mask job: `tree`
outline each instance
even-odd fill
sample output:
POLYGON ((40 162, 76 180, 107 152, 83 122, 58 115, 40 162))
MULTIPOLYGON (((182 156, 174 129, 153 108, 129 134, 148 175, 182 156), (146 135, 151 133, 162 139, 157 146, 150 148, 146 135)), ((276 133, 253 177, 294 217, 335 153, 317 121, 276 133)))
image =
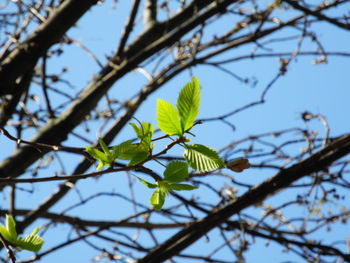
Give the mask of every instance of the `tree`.
MULTIPOLYGON (((13 1, 5 1, 1 8, 0 125, 2 133, 1 142, 0 185, 8 204, 1 206, 1 216, 12 215, 16 222, 17 233, 24 233, 33 223, 43 225, 39 233, 46 242, 39 252, 26 258, 20 252, 15 255, 13 246, 2 236, 4 262, 8 256, 14 262, 32 262, 66 253, 67 249, 84 244, 84 255, 68 255, 69 259, 83 259, 94 254, 94 261, 134 262, 243 262, 251 256, 256 246, 261 247, 260 240, 278 245, 273 251, 285 250, 290 258, 313 262, 350 262, 349 239, 342 225, 347 223, 350 211, 345 199, 350 185, 347 177, 349 170, 350 135, 348 129, 333 135, 324 115, 306 109, 299 115, 306 124, 319 119, 323 129, 302 124, 298 127, 288 128, 283 127, 259 133, 253 130, 248 136, 237 137, 239 126, 234 119, 257 109, 250 117, 254 122, 254 115, 269 104, 268 97, 272 90, 283 89, 278 83, 288 76, 292 66, 302 67, 303 59, 311 56, 315 65, 326 64, 331 56, 348 62, 349 51, 329 49, 327 42, 332 38, 321 36, 328 30, 347 37, 349 29, 348 0, 318 1, 258 1, 215 0, 167 1, 145 0, 102 2, 94 0, 13 1), (201 94, 211 94, 212 105, 201 103, 201 108, 207 116, 201 117, 181 132, 188 130, 192 140, 217 147, 220 156, 231 170, 219 165, 218 169, 190 170, 187 182, 199 188, 188 193, 174 192, 159 211, 148 203, 150 192, 136 177, 151 188, 166 169, 153 161, 166 165, 174 161, 183 160, 182 153, 168 150, 187 139, 162 134, 157 130, 149 140, 157 148, 129 166, 124 160, 115 159, 106 167, 96 171, 93 149, 101 151, 129 140, 135 144, 135 137, 144 137, 142 122, 153 122, 152 107, 153 95, 176 94, 195 74, 203 88, 201 94), (231 104, 223 110, 218 103, 214 107, 215 95, 232 100, 239 92, 228 89, 225 95, 221 86, 243 86, 251 101, 243 105, 231 104), (88 28, 94 34, 104 34, 109 41, 101 47, 81 40, 80 31, 88 28), (242 76, 241 67, 253 60, 255 64, 262 60, 267 65, 254 74, 265 80, 242 76), (251 163, 248 179, 237 175, 237 164, 247 166, 246 159, 251 163), (116 14, 115 20, 106 22, 107 13, 98 13, 107 8, 116 14), (90 61, 76 55, 73 45, 85 52, 90 61), (201 133, 207 127, 215 127, 215 134, 207 132, 201 133), (326 231, 338 229, 340 235, 335 237, 326 231), (211 75, 216 86, 206 84, 211 75), (279 63, 276 68, 271 65, 277 58, 279 63), (208 116, 208 107, 213 113, 208 116)), ((329 93, 336 94, 336 88, 330 86, 329 93)))

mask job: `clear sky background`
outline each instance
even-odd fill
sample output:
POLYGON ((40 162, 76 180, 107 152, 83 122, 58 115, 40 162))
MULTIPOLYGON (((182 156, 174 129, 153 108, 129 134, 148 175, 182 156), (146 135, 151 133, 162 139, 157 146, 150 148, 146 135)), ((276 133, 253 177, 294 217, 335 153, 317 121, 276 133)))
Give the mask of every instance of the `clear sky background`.
MULTIPOLYGON (((289 65, 287 74, 276 82, 267 94, 265 103, 238 114, 229 119, 237 127, 234 131, 228 126, 220 122, 207 122, 194 130, 197 136, 194 141, 219 149, 231 141, 250 135, 296 127, 302 127, 306 125, 301 119, 301 115, 305 110, 325 116, 331 128, 331 136, 338 136, 349 131, 350 95, 350 58, 330 55, 326 64, 312 65, 315 56, 300 56, 289 65)), ((201 82, 201 105, 199 118, 214 117, 259 99, 261 93, 278 72, 279 66, 278 58, 265 58, 261 59, 251 59, 229 64, 230 69, 240 76, 257 81, 255 85, 245 84, 209 66, 193 68, 193 73, 201 82)), ((106 56, 111 55, 117 43, 128 12, 129 1, 118 1, 116 9, 111 8, 113 1, 105 1, 88 12, 68 34, 86 45, 102 62, 106 62, 106 56)), ((56 73, 68 64, 69 70, 65 75, 77 89, 81 89, 100 67, 84 52, 73 43, 63 55, 51 61, 49 65, 49 72, 56 73)), ((128 182, 124 175, 122 180, 108 175, 98 180, 90 179, 78 183, 83 191, 78 193, 73 191, 51 211, 59 211, 81 201, 79 196, 85 197, 92 193, 114 189, 117 193, 126 191, 128 182)), ((190 80, 190 72, 184 72, 148 98, 146 103, 139 109, 135 116, 142 121, 150 122, 156 125, 155 116, 156 99, 161 98, 174 104, 178 93, 185 83, 190 80)), ((132 213, 132 208, 127 202, 105 203, 103 196, 89 203, 82 208, 77 208, 71 211, 70 215, 88 214, 90 219, 119 218, 132 213)), ((340 51, 349 52, 350 42, 350 33, 324 23, 317 26, 318 36, 327 51, 340 51)), ((267 247, 259 240, 255 241, 260 244, 247 253, 247 262, 281 262, 291 260, 302 262, 299 258, 281 252, 281 249, 271 244, 267 247)), ((79 262, 88 262, 97 253, 81 243, 60 251, 44 258, 41 262, 69 262, 73 259, 79 262)), ((145 82, 145 77, 135 70, 115 85, 109 95, 121 100, 129 98, 140 89, 145 82)), ((43 183, 24 187, 35 191, 35 195, 24 192, 20 193, 17 202, 18 208, 33 208, 56 188, 55 184, 43 183)), ((237 179, 252 183, 257 183, 269 176, 273 175, 273 171, 261 173, 254 169, 250 169, 241 174, 237 174, 237 179)), ((14 145, 0 135, 1 159, 13 150, 14 145)), ((150 191, 139 184, 136 188, 136 196, 147 206, 150 191)), ((286 42, 270 45, 281 52, 287 52, 295 48, 295 44, 286 42)), ((44 233, 46 243, 44 249, 53 245, 60 233, 44 233)), ((126 127, 114 142, 118 143, 133 136, 131 127, 126 127)), ((338 232, 348 231, 350 239, 350 231, 345 227, 340 227, 329 233, 324 233, 324 239, 335 239, 338 232)), ((61 154, 66 164, 73 169, 79 158, 66 154, 61 154)), ((222 55, 223 59, 238 54, 246 54, 252 47, 234 50, 222 55)), ((86 143, 72 137, 63 144, 85 148, 86 143)), ((314 120, 307 124, 323 135, 324 129, 318 121, 314 120)), ((294 192, 283 192, 270 202, 277 204, 294 192)), ((99 130, 99 125, 90 126, 90 138, 94 141, 99 130)), ((315 51, 315 45, 310 41, 304 41, 303 50, 315 51)), ((199 252, 205 248, 204 242, 189 248, 199 252)), ((216 178, 205 178, 210 185, 218 183, 216 178)), ((32 254, 24 252, 18 255, 19 260, 32 254)), ((217 198, 204 192, 197 194, 211 198, 217 198)), ((170 197, 164 206, 170 206, 172 202, 170 197)), ((212 30, 222 31, 221 25, 212 30)), ((193 193, 184 193, 187 198, 193 193)), ((50 171, 46 170, 45 175, 49 176, 50 171)), ((228 24, 234 22, 228 20, 224 22, 228 24)), ((87 132, 79 128, 77 132, 87 132)), ((4 193, 1 198, 7 198, 4 193)), ((31 136, 29 131, 27 139, 31 136)), ((212 246, 208 241, 207 246, 212 246)), ((99 107, 105 107, 102 103, 99 107)), ((64 230, 65 226, 59 226, 64 230)), ((3 203, 2 208, 7 206, 3 203)))

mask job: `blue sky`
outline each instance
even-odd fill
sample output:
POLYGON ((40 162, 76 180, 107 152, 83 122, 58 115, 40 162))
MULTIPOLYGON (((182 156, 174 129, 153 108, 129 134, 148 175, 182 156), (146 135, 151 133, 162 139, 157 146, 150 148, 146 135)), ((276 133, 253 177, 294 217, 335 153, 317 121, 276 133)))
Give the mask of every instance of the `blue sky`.
MULTIPOLYGON (((322 114, 330 124, 332 137, 349 132, 348 115, 350 108, 349 100, 350 96, 349 81, 350 60, 344 57, 330 56, 327 64, 312 65, 313 56, 300 57, 289 65, 287 74, 276 82, 267 95, 265 103, 228 118, 236 127, 235 131, 223 123, 217 122, 208 122, 194 129, 197 136, 194 141, 219 149, 231 141, 250 135, 307 125, 301 120, 301 113, 307 110, 315 114, 322 114)), ((265 58, 263 59, 249 59, 228 65, 230 69, 240 76, 258 80, 255 86, 244 84, 209 66, 193 68, 193 72, 201 84, 201 106, 199 118, 214 117, 259 99, 261 93, 278 71, 279 58, 265 58)), ((105 56, 113 53, 128 11, 126 1, 118 1, 117 9, 111 9, 112 0, 93 8, 67 35, 77 39, 93 51, 102 63, 106 60, 105 56)), ((69 70, 66 74, 78 91, 84 87, 98 69, 98 65, 78 47, 72 44, 63 55, 51 61, 48 68, 52 73, 60 71, 63 66, 69 65, 69 70)), ((122 180, 111 174, 97 180, 91 179, 79 182, 80 192, 72 191, 61 203, 54 207, 52 211, 58 211, 80 201, 80 196, 86 197, 92 193, 113 189, 117 192, 128 192, 128 181, 126 175, 119 175, 122 180)), ((178 92, 185 83, 190 80, 190 72, 185 72, 166 84, 164 88, 151 95, 135 115, 138 119, 156 124, 155 113, 156 97, 175 103, 178 92)), ((71 215, 87 214, 90 219, 120 218, 131 213, 132 209, 128 203, 117 200, 116 204, 105 203, 106 198, 101 197, 83 207, 72 210, 71 215)), ((347 51, 350 44, 350 35, 343 30, 322 23, 317 28, 326 51, 347 51)), ((257 240, 258 245, 247 255, 247 262, 280 262, 294 259, 288 254, 280 253, 281 249, 271 244, 266 248, 262 241, 257 240)), ((145 83, 145 77, 135 70, 117 83, 110 92, 110 96, 120 99, 128 99, 145 83)), ((56 188, 56 184, 44 183, 31 186, 24 186, 25 189, 35 189, 35 195, 24 192, 20 193, 17 205, 21 208, 33 208, 56 188)), ((74 259, 83 262, 94 256, 96 252, 79 245, 68 248, 46 257, 43 261, 55 263, 74 259)), ((265 172, 258 175, 252 169, 238 175, 236 179, 245 180, 250 183, 254 183, 274 174, 265 172)), ((138 198, 146 205, 151 191, 136 183, 135 191, 138 198)), ((1 135, 0 142, 3 149, 0 153, 1 159, 13 150, 13 145, 1 135)), ((232 50, 220 57, 225 58, 244 54, 254 47, 232 50)), ((127 126, 114 142, 117 143, 130 138, 133 129, 127 126)), ((66 154, 61 154, 70 170, 80 158, 66 154)), ((55 243, 58 233, 45 233, 47 248, 55 243)), ((293 43, 270 45, 282 52, 290 51, 293 43)), ((323 135, 324 130, 320 123, 314 120, 307 124, 323 135)), ((85 147, 87 143, 71 138, 63 144, 85 147)), ((207 246, 212 249, 211 243, 201 242, 190 248, 199 252, 207 246)), ((324 239, 336 237, 338 231, 344 231, 343 227, 333 232, 325 234, 324 239)), ((90 138, 94 140, 99 127, 90 126, 90 138)), ((287 198, 292 192, 282 192, 273 202, 277 204, 280 198, 287 198)), ((314 43, 305 40, 304 50, 314 50, 314 43)), ((216 177, 204 179, 211 184, 219 184, 220 180, 216 177)), ((215 197, 203 190, 199 194, 210 200, 215 197)), ((19 258, 26 257, 29 253, 22 253, 19 258)), ((174 203, 171 199, 167 201, 166 206, 174 203)), ((42 175, 49 175, 51 171, 47 170, 42 175)), ((191 197, 192 193, 185 193, 184 196, 191 197)), ((62 231, 68 226, 59 226, 62 231)), ((228 251, 222 250, 223 256, 228 251)), ((104 107, 103 102, 98 107, 104 107)), ((85 132, 81 128, 78 132, 85 132)), ((30 137, 30 130, 26 135, 30 137)), ((295 258, 297 263, 301 259, 295 258)))

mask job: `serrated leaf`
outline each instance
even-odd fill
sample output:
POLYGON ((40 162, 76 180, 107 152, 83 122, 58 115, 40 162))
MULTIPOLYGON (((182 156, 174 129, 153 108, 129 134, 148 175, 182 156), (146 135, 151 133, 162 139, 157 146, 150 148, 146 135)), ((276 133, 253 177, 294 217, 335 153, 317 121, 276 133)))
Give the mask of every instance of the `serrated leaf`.
POLYGON ((159 99, 157 101, 156 114, 156 118, 158 122, 158 126, 162 132, 168 135, 174 135, 181 136, 183 135, 183 131, 181 127, 180 119, 178 111, 169 103, 163 100, 159 99))
POLYGON ((16 241, 17 237, 16 224, 12 216, 6 214, 5 226, 7 230, 9 237, 8 241, 12 242, 13 244, 16 241))
POLYGON ((159 189, 156 189, 152 194, 150 198, 150 202, 152 206, 155 210, 159 210, 161 209, 163 205, 165 200, 165 196, 164 192, 159 189))
POLYGON ((194 144, 192 145, 186 145, 185 148, 184 157, 188 164, 194 169, 198 171, 207 171, 216 169, 220 168, 224 166, 224 161, 218 156, 217 152, 209 147, 202 145, 198 144, 194 144))
POLYGON ((180 116, 181 126, 183 131, 189 130, 193 125, 195 119, 198 114, 199 107, 200 101, 200 86, 197 78, 193 77, 191 82, 187 83, 180 92, 177 102, 177 108, 180 116))
POLYGON ((22 249, 24 249, 35 252, 38 252, 41 248, 44 242, 42 238, 37 235, 34 235, 30 234, 22 238, 17 239, 16 244, 16 245, 22 249))
POLYGON ((136 176, 140 182, 147 186, 147 187, 152 189, 157 188, 157 185, 155 184, 150 183, 137 176, 136 176))
POLYGON ((170 189, 173 190, 179 191, 184 190, 193 190, 198 188, 196 187, 191 185, 185 184, 170 184, 170 189))
POLYGON ((179 161, 173 161, 168 164, 165 171, 164 172, 164 181, 169 182, 180 182, 185 180, 188 176, 188 167, 187 163, 179 161))

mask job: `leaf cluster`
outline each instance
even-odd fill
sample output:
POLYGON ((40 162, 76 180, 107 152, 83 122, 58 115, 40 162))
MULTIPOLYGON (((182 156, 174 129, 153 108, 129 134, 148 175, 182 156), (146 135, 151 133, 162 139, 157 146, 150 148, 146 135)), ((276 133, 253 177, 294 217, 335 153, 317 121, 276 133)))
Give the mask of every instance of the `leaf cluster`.
POLYGON ((155 185, 138 177, 137 178, 145 185, 149 188, 153 189, 157 188, 153 193, 150 198, 150 202, 153 208, 157 210, 161 209, 165 201, 165 196, 169 196, 169 192, 173 191, 192 190, 197 189, 197 187, 188 184, 184 184, 180 183, 188 178, 188 166, 186 162, 177 161, 173 161, 168 164, 163 174, 164 178, 162 180, 158 180, 155 185))
POLYGON ((103 140, 102 137, 98 139, 100 147, 102 151, 97 148, 86 146, 86 150, 95 160, 99 161, 97 168, 97 171, 107 165, 113 168, 116 159, 129 160, 128 166, 132 166, 141 163, 147 159, 153 148, 153 144, 151 140, 154 130, 153 126, 150 123, 142 122, 139 128, 135 123, 130 123, 140 141, 138 143, 134 143, 130 140, 121 143, 115 146, 110 149, 103 140))
MULTIPOLYGON (((209 171, 222 168, 225 164, 216 151, 207 146, 199 144, 189 144, 190 140, 184 136, 187 133, 192 134, 190 131, 194 125, 199 111, 200 99, 200 86, 197 78, 193 77, 181 90, 177 99, 176 107, 164 100, 158 99, 156 109, 156 116, 158 128, 167 135, 160 138, 175 136, 179 138, 175 142, 184 148, 183 155, 185 162, 177 161, 171 162, 167 165, 162 178, 155 178, 156 183, 151 183, 137 177, 148 188, 155 189, 150 198, 150 202, 153 208, 157 210, 161 209, 165 201, 165 197, 169 195, 172 191, 191 190, 197 189, 195 186, 180 183, 188 179, 188 166, 197 171, 209 171)), ((99 161, 97 169, 101 169, 105 165, 113 166, 116 159, 120 159, 129 160, 128 166, 138 165, 143 163, 148 160, 157 158, 151 155, 154 147, 152 140, 154 129, 150 123, 143 122, 138 125, 134 123, 130 123, 139 141, 136 144, 131 141, 126 141, 114 147, 108 148, 101 138, 99 141, 101 152, 98 148, 86 147, 87 152, 95 159, 99 161)), ((234 171, 240 171, 249 167, 247 163, 238 162, 230 163, 230 169, 234 171)))
POLYGON ((5 225, 6 226, 0 225, 0 233, 1 235, 9 244, 10 245, 18 250, 24 249, 29 251, 38 252, 41 248, 44 242, 44 240, 38 235, 37 234, 41 227, 37 227, 29 234, 24 237, 18 237, 16 229, 16 224, 12 216, 6 214, 5 225))

